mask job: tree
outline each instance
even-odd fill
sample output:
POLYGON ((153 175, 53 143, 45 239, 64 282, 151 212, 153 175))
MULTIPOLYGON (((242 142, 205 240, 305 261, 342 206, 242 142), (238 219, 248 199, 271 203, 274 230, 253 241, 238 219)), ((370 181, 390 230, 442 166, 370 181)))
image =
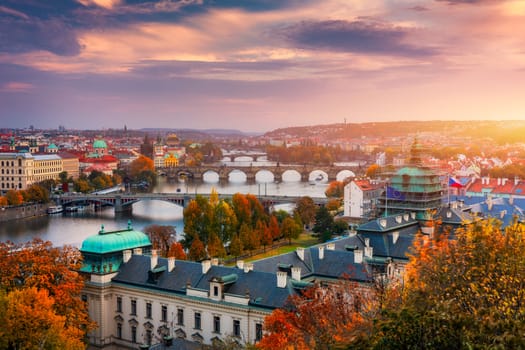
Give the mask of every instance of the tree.
POLYGON ((260 243, 263 247, 265 252, 266 247, 271 245, 273 242, 273 237, 272 237, 270 229, 266 223, 261 220, 257 222, 256 227, 256 232, 260 240, 260 243))
POLYGON ((189 259, 195 261, 199 261, 204 259, 207 257, 206 250, 204 244, 197 235, 193 240, 189 249, 189 256, 188 254, 189 259))
POLYGON ((209 236, 209 238, 207 246, 207 252, 209 257, 217 257, 221 258, 227 255, 226 254, 226 253, 223 243, 217 235, 216 233, 212 232, 209 236))
POLYGON ((153 160, 145 156, 141 155, 139 157, 130 163, 130 173, 131 177, 135 178, 139 178, 144 172, 155 172, 155 169, 153 160))
MULTIPOLYGON (((55 314, 64 318, 64 331, 73 342, 82 341, 86 333, 92 329, 95 325, 88 319, 87 306, 81 299, 80 295, 84 284, 83 279, 77 272, 81 265, 81 255, 77 248, 66 246, 59 248, 53 247, 51 242, 35 239, 30 242, 18 244, 10 242, 0 242, 0 285, 0 289, 8 294, 14 291, 20 291, 29 288, 34 288, 39 291, 46 291, 53 301, 52 308, 55 314)), ((15 330, 8 330, 8 332, 15 332, 15 330)))
POLYGON ((37 184, 33 184, 27 188, 25 192, 26 192, 28 201, 43 203, 45 203, 49 202, 49 191, 41 186, 37 184))
POLYGON ((271 234, 273 240, 275 240, 279 239, 281 235, 278 219, 275 215, 271 215, 269 225, 270 234, 271 234))
POLYGON ((343 182, 339 181, 331 181, 329 185, 325 191, 325 195, 329 198, 342 198, 344 195, 344 186, 343 182))
POLYGON ((322 205, 318 210, 316 214, 316 221, 314 226, 313 231, 319 234, 322 242, 326 242, 331 237, 333 226, 333 218, 326 207, 322 205))
POLYGON ((184 218, 184 235, 183 244, 186 249, 190 247, 194 238, 198 237, 205 244, 207 244, 208 236, 212 229, 213 211, 207 199, 201 196, 198 196, 190 202, 183 212, 184 218))
POLYGON ((305 289, 302 293, 291 296, 285 308, 274 310, 265 320, 264 326, 266 333, 257 348, 264 350, 269 349, 330 349, 347 344, 353 343, 365 337, 372 325, 371 318, 377 308, 373 292, 365 292, 357 283, 346 280, 340 280, 335 283, 324 286, 317 284, 305 289))
POLYGON ((166 257, 171 246, 176 240, 176 231, 174 226, 170 225, 157 225, 153 224, 148 226, 144 229, 144 233, 146 233, 150 239, 152 243, 154 249, 158 251, 159 256, 166 257))
POLYGON ((334 220, 333 226, 333 230, 335 234, 343 234, 347 229, 348 231, 348 223, 343 219, 336 219, 338 220, 334 220))
POLYGON ((7 199, 9 205, 19 205, 23 203, 23 197, 21 192, 16 190, 8 190, 5 196, 7 199))
POLYGON ((56 313, 55 308, 55 300, 51 297, 45 289, 39 290, 34 287, 24 289, 14 290, 5 295, 0 295, 0 299, 5 299, 1 302, 0 321, 3 327, 0 327, 0 344, 1 348, 23 349, 84 349, 85 345, 79 337, 75 337, 66 323, 66 317, 56 313))
POLYGON ((365 175, 370 178, 376 178, 379 174, 381 170, 379 165, 377 164, 371 164, 366 171, 365 175))
POLYGON ((234 212, 235 212, 239 227, 244 223, 251 224, 251 212, 250 203, 246 197, 246 196, 240 193, 235 193, 232 197, 232 205, 234 212))
POLYGON ((292 239, 296 239, 299 235, 302 229, 295 221, 292 217, 288 217, 283 220, 283 222, 281 225, 281 233, 286 240, 287 238, 290 245, 292 239))
POLYGON ((214 207, 214 210, 211 230, 217 233, 222 242, 229 242, 236 231, 238 226, 238 223, 236 215, 231 206, 226 201, 222 200, 214 207))
POLYGON ((170 257, 174 257, 178 260, 187 260, 187 256, 185 252, 184 251, 182 244, 178 242, 173 242, 170 246, 167 256, 170 257))
POLYGON ((232 239, 230 244, 229 251, 230 254, 235 257, 242 255, 243 251, 243 245, 241 240, 238 234, 235 234, 232 239))
POLYGON ((317 208, 312 198, 308 196, 302 196, 296 203, 296 209, 300 217, 302 222, 306 225, 310 225, 314 220, 317 208))
POLYGON ((432 348, 525 348, 525 316, 522 303, 525 297, 525 254, 524 225, 516 221, 503 231, 496 220, 489 219, 455 231, 455 239, 449 239, 446 234, 438 235, 434 240, 422 235, 418 238, 406 269, 404 292, 397 305, 386 308, 377 322, 375 346, 382 349, 407 348, 422 348, 423 343, 432 348), (405 326, 417 324, 417 328, 405 326))

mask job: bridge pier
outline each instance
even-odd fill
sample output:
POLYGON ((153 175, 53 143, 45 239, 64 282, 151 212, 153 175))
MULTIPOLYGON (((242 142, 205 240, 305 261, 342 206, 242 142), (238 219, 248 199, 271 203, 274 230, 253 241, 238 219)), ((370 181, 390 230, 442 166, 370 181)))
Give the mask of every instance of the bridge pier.
POLYGON ((115 197, 114 212, 116 213, 120 213, 124 212, 131 213, 132 211, 132 206, 131 204, 125 205, 123 204, 121 196, 117 196, 115 197))

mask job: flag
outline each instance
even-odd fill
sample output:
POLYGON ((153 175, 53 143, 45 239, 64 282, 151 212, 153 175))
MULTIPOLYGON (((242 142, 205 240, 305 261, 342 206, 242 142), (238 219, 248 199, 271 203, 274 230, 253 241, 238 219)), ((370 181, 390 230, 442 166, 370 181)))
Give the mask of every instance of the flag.
POLYGON ((449 187, 458 188, 462 188, 463 186, 460 182, 453 177, 449 177, 449 187))
POLYGON ((387 187, 387 199, 392 199, 405 200, 405 195, 399 191, 392 187, 388 186, 387 187))

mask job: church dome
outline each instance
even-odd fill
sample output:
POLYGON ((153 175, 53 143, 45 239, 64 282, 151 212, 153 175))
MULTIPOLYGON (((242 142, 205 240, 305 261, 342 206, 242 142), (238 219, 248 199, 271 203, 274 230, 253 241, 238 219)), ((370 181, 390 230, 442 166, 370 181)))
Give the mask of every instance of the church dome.
POLYGON ((96 149, 102 148, 106 149, 107 147, 107 145, 105 141, 103 140, 95 140, 93 144, 93 148, 96 149))
POLYGON ((151 246, 151 242, 148 236, 142 232, 133 230, 130 225, 126 230, 113 231, 105 232, 103 226, 102 227, 98 234, 89 237, 83 241, 80 251, 83 253, 88 253, 103 254, 137 248, 148 246, 151 246))

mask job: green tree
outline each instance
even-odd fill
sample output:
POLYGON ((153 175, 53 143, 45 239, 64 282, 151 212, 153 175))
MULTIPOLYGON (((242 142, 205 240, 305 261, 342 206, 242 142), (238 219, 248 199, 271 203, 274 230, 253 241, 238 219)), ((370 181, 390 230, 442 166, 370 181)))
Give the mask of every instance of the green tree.
POLYGON ((235 213, 231 207, 226 201, 222 200, 214 208, 214 212, 213 216, 212 229, 213 231, 218 233, 219 238, 224 242, 229 242, 236 231, 238 224, 237 218, 235 213))
POLYGON ((320 206, 316 214, 316 221, 313 230, 314 232, 318 233, 322 242, 329 240, 332 234, 333 226, 333 217, 325 206, 320 206))

